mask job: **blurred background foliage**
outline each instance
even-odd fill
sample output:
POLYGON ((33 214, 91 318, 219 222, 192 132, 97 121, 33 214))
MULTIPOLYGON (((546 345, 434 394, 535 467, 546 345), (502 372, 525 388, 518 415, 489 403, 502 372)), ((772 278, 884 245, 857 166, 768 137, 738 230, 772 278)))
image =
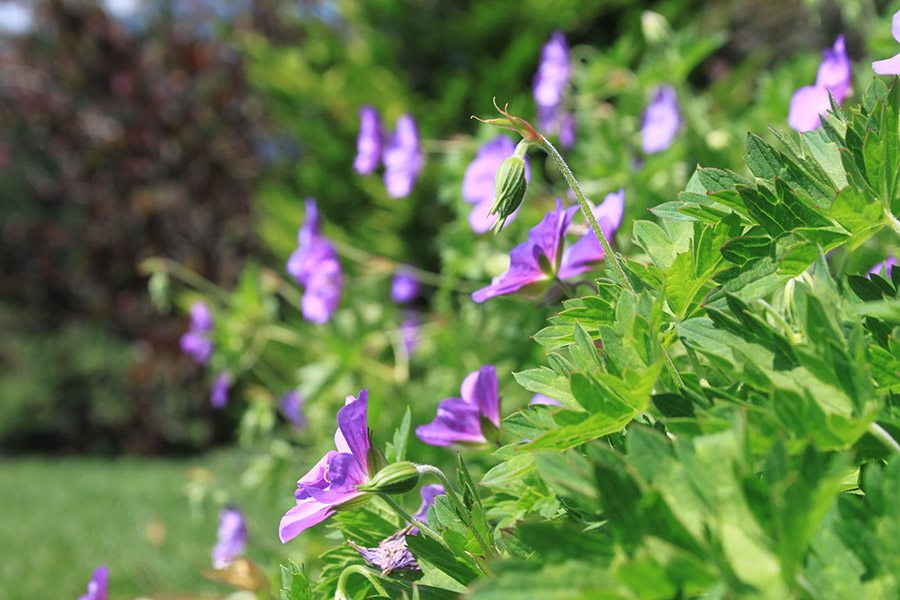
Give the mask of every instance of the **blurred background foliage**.
MULTIPOLYGON (((853 64, 857 96, 871 78, 868 59, 895 54, 888 21, 896 6, 877 1, 509 0, 478 2, 266 0, 134 2, 132 12, 79 0, 34 0, 30 29, 0 35, 0 444, 5 452, 194 453, 237 440, 251 450, 239 486, 220 477, 194 479, 191 488, 197 503, 219 505, 231 499, 289 504, 292 482, 331 440, 335 413, 346 395, 369 387, 374 438, 383 443, 408 404, 416 426, 431 419, 438 400, 457 394, 464 375, 485 363, 498 366, 504 414, 530 400, 509 373, 541 364, 544 352, 526 338, 542 327, 553 309, 510 297, 475 306, 468 294, 505 269, 508 253, 566 189, 554 171, 532 156, 533 177, 523 214, 499 236, 472 234, 460 190, 463 173, 480 145, 497 134, 469 116, 493 116, 492 97, 530 120, 534 115, 531 85, 542 46, 555 29, 567 33, 575 69, 567 105, 575 111, 578 141, 568 158, 593 200, 624 186, 627 216, 614 242, 629 250, 631 221, 683 189, 696 164, 741 169, 745 133, 785 127, 791 94, 814 80, 821 53, 843 32, 853 64), (309 195, 318 200, 326 235, 336 243, 347 278, 342 310, 324 327, 304 322, 296 309, 297 289, 284 272, 309 195), (388 197, 379 176, 361 177, 352 171, 359 107, 375 104, 389 130, 404 112, 417 120, 428 162, 412 194, 403 200, 388 197), (684 122, 674 146, 646 157, 640 152, 640 116, 655 86, 674 85, 684 122), (217 351, 209 374, 197 367, 177 348, 190 302, 202 297, 213 306, 217 351), (423 297, 404 307, 389 302, 390 277, 405 263, 422 270, 423 297), (293 387, 303 391, 308 428, 299 431, 277 415, 278 396, 293 387), (208 387, 214 371, 232 368, 238 380, 224 413, 209 407, 208 387), (409 317, 422 323, 420 346, 407 357, 396 328, 409 317), (663 15, 669 28, 653 33, 641 19, 647 9, 663 15), (147 274, 158 273, 152 297, 147 294, 147 274)), ((412 440, 415 460, 442 464, 450 454, 412 440)), ((885 252, 871 247, 850 265, 861 270, 885 252)), ((148 588, 165 592, 184 579, 162 577, 148 588)), ((318 538, 302 553, 309 558, 323 549, 318 538)), ((488 452, 471 460, 477 473, 487 464, 488 452)), ((268 545, 275 528, 270 523, 258 534, 268 545)))

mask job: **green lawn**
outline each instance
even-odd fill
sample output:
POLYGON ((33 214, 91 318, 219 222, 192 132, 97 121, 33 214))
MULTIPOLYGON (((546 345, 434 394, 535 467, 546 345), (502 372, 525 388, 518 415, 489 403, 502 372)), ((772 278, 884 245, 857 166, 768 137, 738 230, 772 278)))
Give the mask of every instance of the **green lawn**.
MULTIPOLYGON (((191 513, 185 491, 191 467, 213 467, 216 472, 234 475, 236 481, 243 465, 237 451, 194 459, 174 460, 128 458, 106 460, 90 458, 0 458, 0 579, 3 598, 29 600, 56 598, 76 599, 84 590, 93 568, 102 563, 110 568, 110 599, 190 593, 211 597, 227 594, 231 589, 205 580, 200 571, 210 568, 210 550, 216 539, 217 513, 209 502, 206 510, 191 513)), ((249 527, 254 540, 249 557, 272 569, 278 563, 276 554, 282 551, 275 534, 282 507, 260 508, 260 502, 251 511, 249 527)), ((288 496, 283 504, 289 505, 292 499, 288 496)))

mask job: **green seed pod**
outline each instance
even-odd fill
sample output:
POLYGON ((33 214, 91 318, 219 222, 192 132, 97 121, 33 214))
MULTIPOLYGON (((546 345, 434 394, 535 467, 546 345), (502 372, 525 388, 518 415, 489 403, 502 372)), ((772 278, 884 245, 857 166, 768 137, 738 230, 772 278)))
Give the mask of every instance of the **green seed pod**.
POLYGON ((514 155, 503 162, 497 172, 495 180, 495 200, 487 214, 497 214, 498 218, 492 229, 495 234, 500 231, 508 218, 521 204, 524 198, 527 187, 527 182, 525 174, 525 162, 520 156, 514 155))
POLYGON ((418 484, 420 477, 419 471, 415 464, 405 461, 389 464, 379 471, 365 484, 356 488, 361 491, 391 494, 402 494, 415 488, 418 484))

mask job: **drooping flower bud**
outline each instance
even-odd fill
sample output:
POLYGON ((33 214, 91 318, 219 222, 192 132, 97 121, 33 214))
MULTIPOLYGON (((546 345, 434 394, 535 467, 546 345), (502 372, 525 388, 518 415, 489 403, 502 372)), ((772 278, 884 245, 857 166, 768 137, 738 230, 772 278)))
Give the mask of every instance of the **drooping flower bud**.
POLYGON ((641 26, 642 34, 649 44, 658 44, 666 40, 672 33, 670 25, 664 16, 654 11, 647 10, 642 12, 641 17, 641 26))
POLYGON ((392 494, 401 494, 413 490, 418 484, 421 475, 415 464, 407 461, 401 461, 387 466, 379 471, 366 483, 357 487, 359 491, 392 494))
POLYGON ((524 159, 524 155, 528 145, 527 140, 523 140, 517 145, 515 154, 501 163, 495 178, 495 199, 487 215, 497 214, 498 217, 491 230, 496 234, 501 230, 506 221, 520 206, 524 198, 527 188, 526 165, 524 159))

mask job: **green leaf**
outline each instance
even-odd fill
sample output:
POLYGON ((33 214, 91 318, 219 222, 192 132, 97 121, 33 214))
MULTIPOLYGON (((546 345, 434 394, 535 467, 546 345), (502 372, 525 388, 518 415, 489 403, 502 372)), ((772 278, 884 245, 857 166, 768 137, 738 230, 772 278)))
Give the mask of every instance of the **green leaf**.
POLYGON ((576 402, 570 390, 570 386, 568 377, 560 375, 545 367, 518 372, 513 374, 515 380, 528 391, 540 393, 560 401, 567 406, 580 410, 583 408, 576 402))

